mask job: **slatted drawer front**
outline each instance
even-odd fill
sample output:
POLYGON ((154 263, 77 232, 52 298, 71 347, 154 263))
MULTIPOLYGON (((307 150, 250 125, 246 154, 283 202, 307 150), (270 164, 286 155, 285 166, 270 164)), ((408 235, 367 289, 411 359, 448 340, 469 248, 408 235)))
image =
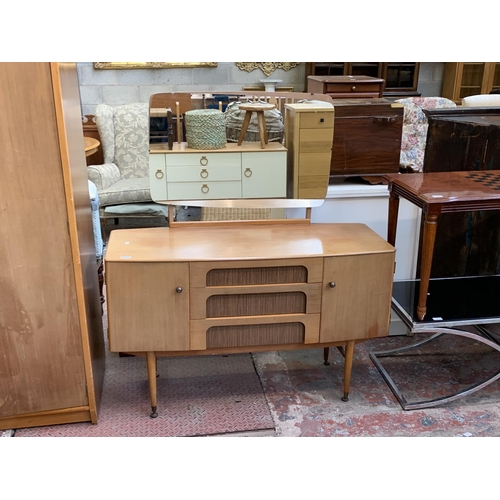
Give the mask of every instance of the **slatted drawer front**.
POLYGON ((190 263, 190 288, 201 288, 223 286, 268 285, 273 284, 280 285, 290 283, 315 283, 322 282, 323 276, 323 258, 311 258, 302 259, 273 260, 259 261, 244 261, 194 262, 190 263))
POLYGON ((206 318, 240 316, 251 316, 302 313, 306 313, 306 304, 307 298, 304 292, 297 291, 295 292, 273 293, 266 293, 223 295, 213 295, 207 298, 206 303, 206 318))
POLYGON ((287 266, 285 267, 272 267, 254 268, 232 269, 216 269, 212 270, 207 273, 206 286, 235 286, 264 284, 287 283, 307 283, 307 269, 303 266, 287 266))
POLYGON ((227 166, 236 166, 241 167, 241 153, 183 153, 181 154, 169 154, 165 155, 167 168, 171 166, 199 166, 204 167, 227 166))
POLYGON ((241 181, 214 182, 210 182, 180 182, 168 183, 168 200, 191 200, 214 199, 241 198, 241 181))
POLYGON ((169 183, 174 182, 213 181, 237 181, 241 180, 241 167, 238 165, 228 165, 224 166, 212 166, 208 167, 198 166, 167 166, 167 180, 169 183))
POLYGON ((206 348, 238 347, 243 346, 252 346, 303 343, 304 343, 305 331, 304 323, 295 323, 272 324, 250 325, 228 326, 218 326, 209 328, 206 333, 206 348))

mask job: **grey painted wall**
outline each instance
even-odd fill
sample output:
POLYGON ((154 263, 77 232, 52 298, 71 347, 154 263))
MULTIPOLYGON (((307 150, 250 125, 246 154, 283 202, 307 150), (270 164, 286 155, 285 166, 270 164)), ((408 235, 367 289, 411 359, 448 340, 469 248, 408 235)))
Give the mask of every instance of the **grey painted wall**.
MULTIPOLYGON (((93 114, 97 104, 105 103, 113 106, 135 102, 148 102, 150 96, 155 93, 181 91, 236 91, 245 86, 258 86, 260 79, 268 78, 284 80, 279 86, 293 87, 294 91, 300 92, 305 91, 305 62, 288 71, 278 69, 268 77, 259 69, 251 72, 242 71, 232 62, 219 62, 216 68, 156 69, 117 70, 95 70, 92 62, 77 63, 83 115, 93 114)), ((418 89, 422 96, 440 96, 444 71, 444 63, 421 63, 419 77, 418 89)))

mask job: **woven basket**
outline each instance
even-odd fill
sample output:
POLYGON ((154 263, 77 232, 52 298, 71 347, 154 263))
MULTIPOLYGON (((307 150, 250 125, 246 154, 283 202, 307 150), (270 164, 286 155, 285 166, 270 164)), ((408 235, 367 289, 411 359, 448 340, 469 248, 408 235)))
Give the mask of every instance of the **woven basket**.
POLYGON ((226 138, 225 119, 224 115, 221 111, 212 109, 199 109, 185 112, 186 139, 189 148, 198 149, 221 149, 225 147, 226 143, 226 138))

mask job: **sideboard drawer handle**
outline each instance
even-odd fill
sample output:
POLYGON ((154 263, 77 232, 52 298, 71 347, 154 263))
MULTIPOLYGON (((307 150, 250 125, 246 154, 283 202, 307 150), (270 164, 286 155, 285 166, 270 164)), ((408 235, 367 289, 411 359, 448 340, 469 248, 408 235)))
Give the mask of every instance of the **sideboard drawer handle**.
POLYGON ((356 86, 352 86, 351 90, 354 91, 356 90, 356 86))
POLYGON ((182 287, 177 287, 176 290, 177 293, 182 293, 183 289, 182 287))
POLYGON ((158 179, 162 179, 164 176, 164 174, 162 170, 160 169, 158 169, 155 174, 156 178, 158 179))
POLYGON ((246 168, 244 172, 245 177, 249 178, 250 177, 252 176, 252 172, 251 168, 246 168))
POLYGON ((201 192, 205 194, 207 194, 209 192, 209 188, 207 184, 203 184, 201 188, 201 192))
POLYGON ((329 287, 331 288, 335 288, 336 285, 335 282, 329 282, 329 287))
POLYGON ((200 173, 200 176, 203 178, 207 178, 209 174, 207 170, 206 169, 202 169, 200 173))
POLYGON ((200 164, 203 166, 206 166, 208 164, 208 160, 206 156, 202 156, 200 160, 200 164))

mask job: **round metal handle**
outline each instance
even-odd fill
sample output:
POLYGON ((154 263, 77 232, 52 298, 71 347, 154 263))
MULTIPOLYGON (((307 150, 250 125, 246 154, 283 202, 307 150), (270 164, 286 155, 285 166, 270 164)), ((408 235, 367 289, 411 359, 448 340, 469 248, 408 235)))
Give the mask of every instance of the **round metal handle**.
POLYGON ((207 170, 206 169, 202 169, 200 173, 200 176, 203 178, 207 178, 209 174, 207 170))
POLYGON ((181 287, 177 287, 176 290, 177 293, 181 293, 183 290, 183 288, 181 287))
POLYGON ((329 282, 329 287, 331 288, 335 288, 336 285, 335 282, 329 282))
POLYGON ((353 91, 356 90, 356 86, 352 86, 351 90, 353 91))
POLYGON ((202 156, 200 160, 200 164, 203 166, 206 166, 208 164, 208 160, 206 156, 202 156))
POLYGON ((250 177, 252 176, 252 172, 250 168, 246 168, 244 172, 245 177, 250 177))
POLYGON ((203 184, 201 188, 201 192, 205 194, 209 192, 209 188, 208 185, 204 184, 203 184))
POLYGON ((157 179, 162 179, 164 176, 164 174, 162 170, 158 169, 155 174, 155 175, 157 179))

